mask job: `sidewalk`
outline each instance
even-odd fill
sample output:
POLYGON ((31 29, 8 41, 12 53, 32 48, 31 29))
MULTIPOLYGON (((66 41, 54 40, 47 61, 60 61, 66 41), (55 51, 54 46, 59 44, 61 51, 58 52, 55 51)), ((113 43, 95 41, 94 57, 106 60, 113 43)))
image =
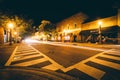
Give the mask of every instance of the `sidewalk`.
POLYGON ((74 45, 81 46, 91 47, 98 48, 111 49, 111 48, 114 49, 120 49, 120 45, 114 44, 101 44, 89 43, 67 43, 65 44, 70 44, 74 45))
POLYGON ((16 44, 9 45, 9 43, 4 43, 6 44, 0 45, 0 66, 4 66, 4 65, 11 55, 17 45, 19 45, 19 43, 14 43, 16 44))
MULTIPOLYGON (((85 46, 85 47, 102 48, 102 49, 120 49, 120 44, 118 45, 118 44, 96 44, 96 43, 78 43, 78 42, 53 42, 53 43, 56 43, 56 44, 74 45, 74 46, 85 46)), ((52 42, 51 42, 52 43, 52 42)))

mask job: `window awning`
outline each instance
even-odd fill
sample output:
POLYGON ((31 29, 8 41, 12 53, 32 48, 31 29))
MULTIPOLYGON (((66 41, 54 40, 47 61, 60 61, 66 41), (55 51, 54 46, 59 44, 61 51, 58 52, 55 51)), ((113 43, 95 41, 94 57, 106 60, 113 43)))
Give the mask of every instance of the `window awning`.
MULTIPOLYGON (((118 33, 116 32, 120 31, 120 27, 116 26, 112 26, 112 27, 101 28, 101 33, 105 34, 108 33, 118 33)), ((88 35, 94 33, 98 33, 98 29, 92 29, 90 30, 85 30, 80 32, 79 34, 82 35, 88 35)))

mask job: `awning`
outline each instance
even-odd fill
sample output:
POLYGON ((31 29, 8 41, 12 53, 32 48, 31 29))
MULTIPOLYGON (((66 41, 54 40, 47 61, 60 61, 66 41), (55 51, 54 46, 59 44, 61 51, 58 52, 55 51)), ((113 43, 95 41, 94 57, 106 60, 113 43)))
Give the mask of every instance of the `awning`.
MULTIPOLYGON (((120 32, 120 27, 116 26, 111 26, 113 27, 109 27, 101 28, 101 32, 102 34, 111 33, 118 33, 119 30, 120 32)), ((85 30, 80 32, 79 34, 82 35, 87 35, 95 33, 98 33, 98 29, 92 29, 90 30, 85 30)))

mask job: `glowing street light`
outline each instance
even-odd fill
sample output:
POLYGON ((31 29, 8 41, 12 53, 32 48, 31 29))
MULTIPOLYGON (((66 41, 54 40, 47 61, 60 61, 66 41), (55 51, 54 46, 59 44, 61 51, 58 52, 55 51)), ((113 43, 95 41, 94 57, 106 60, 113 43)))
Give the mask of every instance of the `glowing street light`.
POLYGON ((14 32, 14 35, 17 35, 17 32, 14 32))
POLYGON ((99 33, 98 31, 99 35, 99 43, 101 44, 102 43, 102 39, 101 28, 102 22, 100 21, 98 22, 99 28, 99 33))
POLYGON ((15 44, 17 41, 17 34, 18 34, 15 30, 14 34, 15 36, 14 35, 15 40, 15 44))
POLYGON ((14 26, 13 23, 8 23, 8 27, 10 30, 10 41, 9 45, 12 45, 12 30, 14 26))

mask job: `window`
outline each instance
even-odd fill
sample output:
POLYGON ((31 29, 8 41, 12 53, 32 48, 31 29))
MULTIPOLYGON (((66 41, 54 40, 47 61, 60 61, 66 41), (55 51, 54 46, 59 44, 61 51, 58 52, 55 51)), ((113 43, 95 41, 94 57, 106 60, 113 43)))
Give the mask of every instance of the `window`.
POLYGON ((77 26, 75 22, 74 27, 75 29, 77 26))

